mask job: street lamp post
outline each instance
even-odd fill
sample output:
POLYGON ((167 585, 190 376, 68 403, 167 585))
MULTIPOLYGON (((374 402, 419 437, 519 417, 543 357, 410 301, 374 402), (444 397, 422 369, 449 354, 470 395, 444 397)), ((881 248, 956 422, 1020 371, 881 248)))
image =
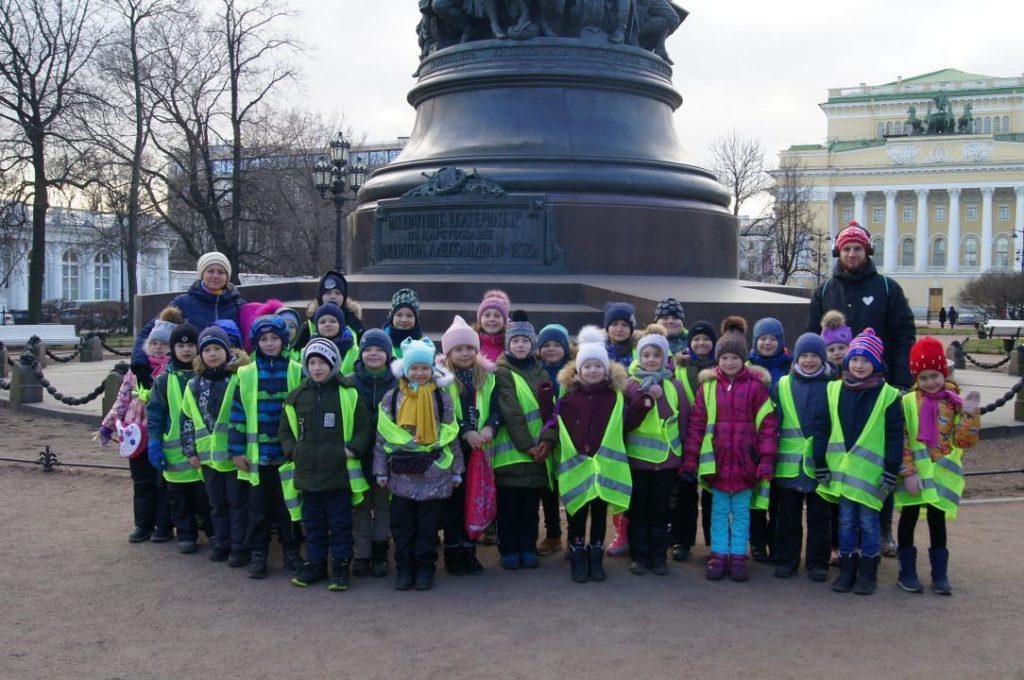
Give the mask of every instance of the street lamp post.
POLYGON ((830 237, 826 234, 822 232, 817 232, 811 237, 814 244, 814 250, 811 256, 815 264, 816 285, 820 287, 822 276, 822 265, 829 263, 831 258, 830 245, 830 237), (821 250, 824 244, 826 251, 821 250))
POLYGON ((343 253, 343 221, 344 205, 346 201, 354 200, 368 173, 366 165, 357 157, 352 164, 349 160, 351 143, 339 132, 329 145, 330 161, 321 156, 314 167, 313 176, 314 184, 322 198, 327 198, 329 193, 333 198, 336 214, 335 237, 335 256, 334 269, 344 274, 343 253), (352 193, 351 197, 346 196, 348 190, 352 193))

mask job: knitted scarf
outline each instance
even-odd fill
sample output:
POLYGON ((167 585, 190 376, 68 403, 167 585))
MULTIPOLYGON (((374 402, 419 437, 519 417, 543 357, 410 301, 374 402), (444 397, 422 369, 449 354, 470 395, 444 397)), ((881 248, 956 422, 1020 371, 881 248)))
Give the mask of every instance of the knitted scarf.
POLYGON ((410 383, 407 379, 403 378, 400 383, 400 388, 403 399, 400 405, 396 420, 396 424, 401 428, 413 431, 416 443, 421 445, 428 446, 434 444, 437 440, 437 418, 434 404, 435 400, 434 395, 437 386, 433 381, 422 384, 410 383))
POLYGON ((956 392, 947 388, 943 388, 936 392, 930 393, 921 390, 920 394, 924 397, 920 404, 920 413, 917 440, 923 443, 930 448, 938 446, 940 442, 939 423, 940 402, 948 399, 954 405, 954 411, 959 412, 962 408, 963 400, 956 392))
POLYGON ((652 385, 659 384, 673 376, 673 372, 667 368, 663 368, 655 371, 647 371, 638 367, 632 372, 632 377, 639 381, 639 388, 641 392, 647 392, 652 385))
POLYGON ((857 378, 847 370, 843 370, 842 379, 845 387, 853 391, 866 391, 879 388, 885 382, 885 375, 880 372, 875 372, 863 380, 857 378))

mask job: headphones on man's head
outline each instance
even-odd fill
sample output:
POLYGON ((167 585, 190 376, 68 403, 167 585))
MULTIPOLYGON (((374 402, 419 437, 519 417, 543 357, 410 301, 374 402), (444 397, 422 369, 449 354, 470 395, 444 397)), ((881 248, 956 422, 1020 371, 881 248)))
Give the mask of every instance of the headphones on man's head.
POLYGON ((832 258, 838 258, 840 255, 838 244, 838 237, 845 229, 853 227, 861 230, 867 237, 868 244, 865 248, 867 256, 874 256, 874 248, 872 242, 871 235, 869 231, 855 220, 851 220, 846 226, 837 233, 834 239, 832 253, 832 258))

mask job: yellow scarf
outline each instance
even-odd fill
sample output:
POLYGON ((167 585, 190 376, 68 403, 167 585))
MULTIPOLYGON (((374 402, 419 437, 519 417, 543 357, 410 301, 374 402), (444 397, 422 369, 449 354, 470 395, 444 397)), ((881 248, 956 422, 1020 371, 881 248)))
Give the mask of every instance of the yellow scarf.
POLYGON ((396 423, 399 427, 415 432, 415 442, 421 445, 428 446, 437 441, 437 417, 435 413, 435 403, 434 393, 436 389, 436 383, 430 382, 420 385, 411 385, 404 377, 400 383, 400 388, 403 399, 397 415, 396 423))

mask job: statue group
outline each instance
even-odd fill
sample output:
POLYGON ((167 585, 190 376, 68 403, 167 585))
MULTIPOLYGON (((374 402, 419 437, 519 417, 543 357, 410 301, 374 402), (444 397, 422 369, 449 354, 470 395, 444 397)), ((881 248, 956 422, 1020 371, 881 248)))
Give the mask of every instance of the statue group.
POLYGON ((972 132, 973 124, 973 108, 971 103, 965 103, 963 115, 957 118, 953 110, 953 106, 945 93, 940 93, 929 102, 928 112, 923 119, 917 117, 916 107, 910 106, 906 126, 910 135, 968 133, 972 132), (932 110, 933 104, 937 110, 932 110))
POLYGON ((634 45, 653 52, 668 63, 673 64, 665 48, 665 41, 687 17, 688 12, 670 0, 419 0, 421 19, 417 29, 422 59, 436 51, 457 44, 489 39, 525 40, 541 36, 576 38, 586 42, 634 45))

